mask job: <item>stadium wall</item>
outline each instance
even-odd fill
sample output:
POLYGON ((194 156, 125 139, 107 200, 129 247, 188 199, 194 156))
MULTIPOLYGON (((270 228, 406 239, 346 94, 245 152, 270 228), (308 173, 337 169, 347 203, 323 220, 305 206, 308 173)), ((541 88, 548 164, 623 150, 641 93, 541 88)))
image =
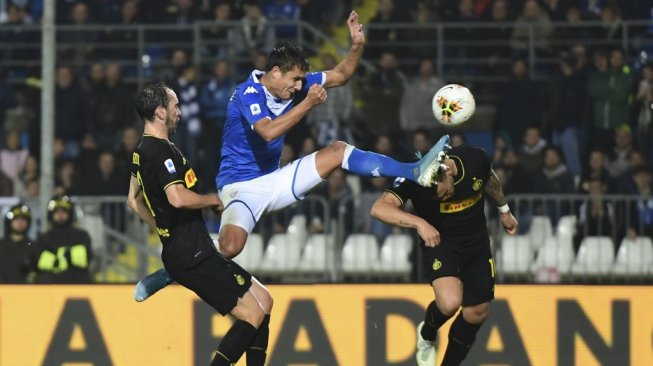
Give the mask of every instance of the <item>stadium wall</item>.
MULTIPOLYGON (((181 286, 171 286, 143 303, 132 301, 132 285, 65 286, 1 285, 0 290, 0 365, 58 365, 67 364, 120 365, 208 365, 215 346, 230 324, 230 320, 219 315, 181 286)), ((468 357, 469 364, 548 365, 653 365, 653 288, 644 286, 536 286, 502 285, 496 287, 496 296, 488 320, 479 333, 477 343, 468 357)), ((385 285, 287 285, 269 286, 276 302, 271 325, 269 365, 338 365, 355 366, 414 365, 415 329, 433 293, 427 285, 385 285)), ((441 342, 446 343, 449 323, 440 332, 441 342)))

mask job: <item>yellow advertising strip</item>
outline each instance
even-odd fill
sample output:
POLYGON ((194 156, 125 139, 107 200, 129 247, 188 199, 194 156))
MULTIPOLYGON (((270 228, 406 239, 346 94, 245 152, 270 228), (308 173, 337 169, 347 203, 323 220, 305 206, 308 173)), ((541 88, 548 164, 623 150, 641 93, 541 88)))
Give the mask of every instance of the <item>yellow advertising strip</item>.
MULTIPOLYGON (((229 327, 231 321, 218 315, 191 292, 178 285, 168 287, 143 303, 132 301, 133 286, 67 286, 3 285, 0 289, 0 365, 84 364, 105 365, 208 365, 216 346, 229 327)), ((476 344, 468 357, 469 364, 556 365, 653 365, 651 338, 653 330, 653 288, 645 286, 503 286, 496 287, 496 299, 491 306, 489 318, 479 332, 476 344)), ((432 290, 426 285, 294 285, 269 287, 276 301, 271 320, 268 365, 286 365, 362 366, 407 365, 415 358, 415 325, 423 319, 423 311, 431 299, 432 290)), ((445 352, 449 322, 440 331, 439 358, 445 352)), ((244 358, 238 365, 245 366, 244 358)))

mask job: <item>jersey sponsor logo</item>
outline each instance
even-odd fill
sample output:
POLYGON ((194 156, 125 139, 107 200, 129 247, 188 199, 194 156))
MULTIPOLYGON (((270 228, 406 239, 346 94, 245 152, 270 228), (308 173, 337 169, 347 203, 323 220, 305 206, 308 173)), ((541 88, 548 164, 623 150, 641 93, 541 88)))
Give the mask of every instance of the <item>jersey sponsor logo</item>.
POLYGON ((171 159, 168 159, 164 161, 164 164, 167 170, 170 174, 176 173, 176 169, 171 159))
POLYGON ((185 176, 184 178, 187 188, 191 188, 192 187, 196 184, 197 180, 196 174, 194 173, 193 169, 189 169, 185 174, 185 176))
POLYGON ((247 87, 243 94, 243 95, 250 94, 254 94, 254 93, 258 94, 258 91, 252 86, 248 86, 250 87, 247 87))
POLYGON ((261 114, 261 109, 259 104, 255 103, 255 104, 250 105, 250 110, 252 114, 253 115, 255 116, 261 114))
POLYGON ((450 202, 444 202, 440 203, 440 213, 454 213, 462 211, 472 206, 479 201, 482 196, 480 192, 478 194, 470 198, 458 201, 450 202))
POLYGON ((432 266, 433 270, 436 271, 440 269, 442 265, 441 261, 440 261, 437 259, 435 259, 432 266))
POLYGON ((132 161, 134 165, 140 165, 140 157, 138 153, 134 152, 132 157, 132 161))
POLYGON ((472 188, 474 191, 478 191, 481 189, 483 182, 483 180, 482 179, 478 179, 474 177, 473 180, 474 181, 472 187, 472 188))
POLYGON ((245 280, 243 276, 239 274, 237 275, 235 275, 236 282, 241 286, 245 284, 245 280))

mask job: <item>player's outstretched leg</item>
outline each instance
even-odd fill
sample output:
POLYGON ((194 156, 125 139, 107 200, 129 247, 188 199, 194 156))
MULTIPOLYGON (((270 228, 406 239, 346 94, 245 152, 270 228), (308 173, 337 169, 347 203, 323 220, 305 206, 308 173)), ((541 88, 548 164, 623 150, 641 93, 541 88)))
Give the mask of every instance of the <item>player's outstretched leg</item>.
POLYGON ((402 163, 395 160, 384 155, 361 150, 349 145, 345 146, 344 156, 342 160, 342 168, 358 175, 367 176, 378 176, 401 177, 412 180, 425 187, 429 187, 434 185, 437 172, 446 155, 446 152, 449 148, 449 135, 444 135, 430 150, 425 156, 421 157, 419 161, 412 163, 402 163))
POLYGON ((162 268, 148 275, 139 281, 136 286, 134 292, 134 299, 138 302, 143 301, 161 289, 172 283, 174 281, 170 275, 165 269, 166 268, 162 268))

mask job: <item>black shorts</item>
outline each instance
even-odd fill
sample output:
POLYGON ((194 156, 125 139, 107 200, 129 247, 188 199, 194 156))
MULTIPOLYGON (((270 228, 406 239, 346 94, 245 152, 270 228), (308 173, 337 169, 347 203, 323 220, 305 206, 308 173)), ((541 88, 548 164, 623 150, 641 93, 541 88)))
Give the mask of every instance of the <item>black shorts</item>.
POLYGON ((218 311, 222 316, 228 314, 236 305, 238 298, 240 298, 248 291, 251 286, 251 274, 234 262, 228 259, 216 252, 215 255, 210 256, 205 260, 190 268, 166 268, 174 280, 194 292, 203 300, 218 311))
POLYGON ((463 293, 462 306, 471 306, 490 301, 494 298, 495 273, 494 260, 492 256, 488 238, 471 249, 462 249, 454 244, 450 245, 443 243, 435 247, 422 247, 424 261, 430 284, 437 278, 452 276, 459 278, 463 284, 463 293))

